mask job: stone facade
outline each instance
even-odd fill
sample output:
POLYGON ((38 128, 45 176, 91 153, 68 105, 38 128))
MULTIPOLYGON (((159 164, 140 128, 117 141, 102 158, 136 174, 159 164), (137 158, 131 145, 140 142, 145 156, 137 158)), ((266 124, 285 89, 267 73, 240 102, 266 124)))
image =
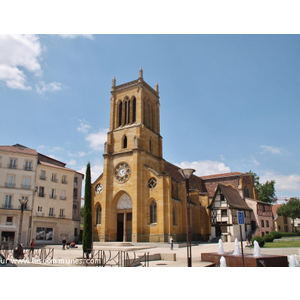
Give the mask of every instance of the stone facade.
MULTIPOLYGON (((160 134, 160 121, 159 110, 160 106, 158 84, 153 90, 143 79, 142 69, 137 80, 117 86, 115 79, 113 80, 111 101, 110 126, 105 147, 103 172, 93 184, 93 199, 94 207, 93 211, 94 239, 102 241, 167 242, 172 234, 175 241, 183 241, 186 236, 186 215, 185 184, 178 172, 179 168, 165 161, 162 156, 162 138, 160 134)), ((201 227, 201 223, 207 223, 207 211, 201 206, 199 194, 202 186, 201 182, 191 196, 191 223, 193 239, 199 240, 209 234, 208 226, 201 227)))
POLYGON ((81 190, 83 175, 65 167, 65 164, 61 162, 39 153, 35 150, 18 144, 11 146, 0 146, 0 229, 1 243, 11 247, 16 245, 19 236, 20 212, 20 204, 19 199, 26 197, 28 201, 24 209, 23 215, 21 239, 21 243, 26 247, 32 238, 35 238, 37 244, 61 243, 62 236, 66 236, 70 240, 78 240, 80 229, 80 212, 81 190))

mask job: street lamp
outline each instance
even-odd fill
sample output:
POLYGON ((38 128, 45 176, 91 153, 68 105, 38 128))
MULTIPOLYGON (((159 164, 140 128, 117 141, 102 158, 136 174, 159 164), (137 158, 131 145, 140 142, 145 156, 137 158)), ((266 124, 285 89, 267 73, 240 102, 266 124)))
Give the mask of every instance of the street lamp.
POLYGON ((21 211, 20 220, 19 227, 18 244, 22 243, 21 242, 21 236, 22 228, 23 214, 25 206, 28 201, 28 197, 26 197, 22 196, 22 197, 19 201, 21 205, 21 211))
POLYGON ((191 244, 190 223, 190 207, 189 188, 189 180, 190 176, 196 171, 193 169, 179 169, 178 171, 183 178, 185 179, 186 185, 186 223, 187 243, 187 261, 188 267, 192 267, 192 263, 191 244))

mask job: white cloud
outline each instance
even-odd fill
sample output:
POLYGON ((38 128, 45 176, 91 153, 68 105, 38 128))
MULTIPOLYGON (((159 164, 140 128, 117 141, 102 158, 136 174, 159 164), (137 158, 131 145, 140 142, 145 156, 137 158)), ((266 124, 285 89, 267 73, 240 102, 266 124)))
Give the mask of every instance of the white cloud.
POLYGON ((275 180, 275 186, 276 194, 286 194, 288 193, 292 195, 290 196, 299 196, 300 192, 300 176, 299 174, 295 174, 285 175, 277 174, 274 172, 265 172, 264 175, 260 176, 260 181, 261 183, 265 183, 266 181, 275 180), (292 194, 294 193, 295 195, 292 194))
POLYGON ((67 163, 68 166, 72 166, 76 165, 77 161, 76 163, 76 160, 72 159, 68 162, 67 163))
POLYGON ((108 129, 101 129, 100 131, 96 133, 92 133, 87 136, 85 140, 89 142, 89 146, 92 150, 97 151, 102 151, 104 148, 104 144, 106 141, 107 137, 107 133, 108 129))
POLYGON ((89 154, 90 153, 83 152, 85 151, 81 151, 74 153, 73 153, 69 151, 68 154, 69 157, 83 157, 89 154))
POLYGON ((7 87, 12 89, 31 90, 31 86, 27 85, 27 79, 25 71, 30 72, 39 77, 42 73, 41 68, 39 61, 40 56, 42 51, 41 46, 39 39, 36 35, 0 35, 0 80, 6 83, 7 87))
POLYGON ((205 161, 200 161, 188 162, 186 161, 176 165, 180 167, 181 168, 192 168, 196 170, 195 175, 199 176, 203 176, 208 175, 226 173, 231 172, 230 168, 226 166, 223 162, 204 160, 205 161))
POLYGON ((251 157, 252 161, 252 162, 255 166, 259 166, 260 164, 260 162, 253 157, 251 157))
POLYGON ((93 40, 94 38, 92 34, 59 34, 62 38, 73 39, 79 37, 83 37, 93 40))
POLYGON ((86 120, 83 119, 82 121, 81 119, 79 120, 80 124, 78 128, 77 126, 77 129, 78 131, 83 133, 87 133, 88 131, 91 127, 86 120))
MULTIPOLYGON (((100 160, 101 159, 96 159, 95 162, 91 163, 91 182, 93 183, 103 172, 103 165, 100 160)), ((86 175, 86 166, 83 166, 78 172, 83 174, 86 175)), ((83 184, 83 188, 84 190, 84 186, 83 184)))
POLYGON ((37 93, 42 94, 44 94, 46 92, 56 92, 61 90, 62 88, 62 84, 57 82, 45 83, 44 81, 40 81, 40 82, 37 86, 36 84, 36 89, 37 93))
POLYGON ((282 150, 281 152, 281 149, 271 146, 266 146, 264 145, 259 147, 263 149, 262 153, 280 154, 281 154, 282 150))

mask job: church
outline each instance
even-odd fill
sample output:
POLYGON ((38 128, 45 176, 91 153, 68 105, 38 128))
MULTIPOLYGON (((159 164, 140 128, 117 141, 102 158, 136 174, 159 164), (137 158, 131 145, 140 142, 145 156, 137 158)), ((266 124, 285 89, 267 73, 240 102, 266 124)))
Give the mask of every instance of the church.
MULTIPOLYGON (((153 88, 143 80, 143 69, 140 69, 138 79, 121 85, 116 85, 116 79, 112 79, 110 114, 110 122, 103 154, 103 172, 92 185, 92 210, 94 240, 102 242, 110 241, 133 242, 168 242, 172 235, 175 242, 186 241, 187 211, 185 181, 178 172, 180 168, 164 160, 162 150, 163 140, 160 134, 160 101, 158 84, 153 88)), ((189 207, 191 240, 196 241, 207 241, 211 234, 211 219, 209 206, 213 195, 209 195, 204 178, 193 175, 189 178, 190 197, 190 203, 189 207)), ((215 191, 218 185, 218 180, 214 185, 208 177, 209 188, 215 191)), ((241 180, 240 190, 245 189, 241 180)), ((249 188, 253 187, 252 183, 249 188)))

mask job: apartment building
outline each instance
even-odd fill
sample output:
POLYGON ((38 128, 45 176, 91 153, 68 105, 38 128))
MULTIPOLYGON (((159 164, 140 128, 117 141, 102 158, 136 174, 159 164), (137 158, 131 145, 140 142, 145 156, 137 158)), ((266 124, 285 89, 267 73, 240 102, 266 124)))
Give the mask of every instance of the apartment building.
POLYGON ((0 231, 1 241, 8 246, 12 246, 18 242, 21 205, 19 199, 25 198, 29 199, 24 208, 22 226, 21 243, 26 243, 30 237, 31 221, 31 213, 33 205, 33 201, 35 188, 35 176, 38 160, 38 154, 36 150, 23 147, 19 145, 13 146, 0 146, 0 231))
POLYGON ((82 183, 84 176, 74 170, 67 168, 65 163, 59 161, 39 153, 35 150, 17 144, 12 146, 0 146, 0 229, 1 243, 8 246, 15 245, 18 240, 20 229, 21 206, 19 199, 25 198, 29 199, 24 209, 22 225, 21 241, 25 246, 33 237, 36 241, 36 244, 59 244, 64 236, 69 241, 78 241, 80 229, 80 206, 82 183))

